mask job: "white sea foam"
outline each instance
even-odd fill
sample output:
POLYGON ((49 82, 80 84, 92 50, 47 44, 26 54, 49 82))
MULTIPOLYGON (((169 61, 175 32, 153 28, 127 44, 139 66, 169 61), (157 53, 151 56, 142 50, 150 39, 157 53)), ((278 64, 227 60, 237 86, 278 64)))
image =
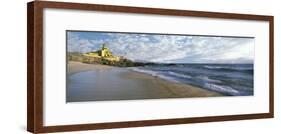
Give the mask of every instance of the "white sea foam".
POLYGON ((174 82, 180 83, 180 82, 171 77, 163 75, 158 72, 149 70, 146 70, 138 68, 129 68, 132 70, 138 72, 147 74, 152 75, 152 76, 161 78, 169 81, 174 82))
POLYGON ((211 69, 227 69, 238 70, 242 71, 245 70, 250 70, 253 68, 246 67, 242 67, 228 66, 210 66, 206 65, 205 67, 204 65, 204 68, 211 69))
POLYGON ((208 82, 221 83, 223 82, 219 80, 210 79, 209 77, 205 76, 199 76, 196 78, 198 78, 204 81, 208 82))
POLYGON ((207 83, 205 83, 204 87, 205 87, 212 90, 219 92, 230 93, 228 94, 234 95, 238 95, 239 93, 240 92, 230 87, 226 86, 218 85, 207 83))
POLYGON ((204 66, 205 68, 210 69, 220 69, 225 67, 217 66, 204 66))
POLYGON ((137 68, 133 67, 135 68, 129 68, 132 70, 137 72, 149 74, 153 76, 157 76, 157 72, 149 70, 146 70, 137 68))
POLYGON ((184 78, 188 78, 189 79, 193 77, 188 75, 176 73, 171 71, 169 71, 168 74, 178 77, 184 78))

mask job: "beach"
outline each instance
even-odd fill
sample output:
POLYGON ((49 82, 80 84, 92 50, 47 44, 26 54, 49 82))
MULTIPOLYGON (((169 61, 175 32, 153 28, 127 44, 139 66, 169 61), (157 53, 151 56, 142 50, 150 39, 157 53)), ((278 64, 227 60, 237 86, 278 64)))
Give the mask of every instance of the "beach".
POLYGON ((170 81, 148 74, 134 71, 130 69, 103 65, 97 64, 88 64, 77 62, 69 61, 67 67, 67 83, 66 98, 67 102, 97 101, 120 100, 129 100, 150 99, 179 98, 202 97, 206 97, 223 96, 222 94, 212 91, 186 84, 170 81))

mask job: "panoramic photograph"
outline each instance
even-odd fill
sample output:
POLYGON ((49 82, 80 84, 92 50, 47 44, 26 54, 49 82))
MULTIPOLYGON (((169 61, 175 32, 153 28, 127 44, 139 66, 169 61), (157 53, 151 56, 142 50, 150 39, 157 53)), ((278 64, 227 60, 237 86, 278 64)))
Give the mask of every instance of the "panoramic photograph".
POLYGON ((254 37, 217 36, 170 34, 148 33, 113 32, 93 31, 81 31, 67 30, 66 33, 66 61, 66 102, 108 101, 119 100, 167 99, 172 98, 224 97, 241 96, 254 96, 254 91, 253 85, 254 81, 254 37))

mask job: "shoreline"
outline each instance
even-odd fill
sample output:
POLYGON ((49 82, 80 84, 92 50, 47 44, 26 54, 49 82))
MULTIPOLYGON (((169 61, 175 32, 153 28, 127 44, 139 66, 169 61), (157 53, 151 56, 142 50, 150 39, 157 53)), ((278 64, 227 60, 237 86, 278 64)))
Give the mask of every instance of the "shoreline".
POLYGON ((144 73, 134 71, 129 69, 97 64, 88 64, 77 62, 70 61, 68 64, 67 77, 71 81, 68 83, 67 96, 67 102, 95 101, 118 100, 125 100, 148 99, 181 98, 204 97, 208 97, 223 96, 222 94, 205 89, 186 84, 173 82, 157 77, 144 73))

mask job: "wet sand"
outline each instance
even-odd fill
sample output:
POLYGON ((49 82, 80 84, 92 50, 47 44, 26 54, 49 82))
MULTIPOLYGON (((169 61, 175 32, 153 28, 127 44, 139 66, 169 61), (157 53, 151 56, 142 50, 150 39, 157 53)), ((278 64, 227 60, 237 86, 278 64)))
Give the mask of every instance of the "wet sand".
POLYGON ((87 64, 76 62, 68 62, 67 81, 67 102, 95 101, 120 100, 152 99, 169 98, 199 97, 223 96, 221 94, 193 86, 190 85, 172 82, 147 74, 136 72, 126 68, 121 68, 103 65, 95 64, 87 64))
POLYGON ((69 61, 68 65, 68 69, 67 71, 68 75, 72 75, 72 74, 81 72, 86 71, 90 71, 101 70, 113 68, 115 67, 103 65, 97 64, 87 64, 79 62, 77 62, 69 61))

